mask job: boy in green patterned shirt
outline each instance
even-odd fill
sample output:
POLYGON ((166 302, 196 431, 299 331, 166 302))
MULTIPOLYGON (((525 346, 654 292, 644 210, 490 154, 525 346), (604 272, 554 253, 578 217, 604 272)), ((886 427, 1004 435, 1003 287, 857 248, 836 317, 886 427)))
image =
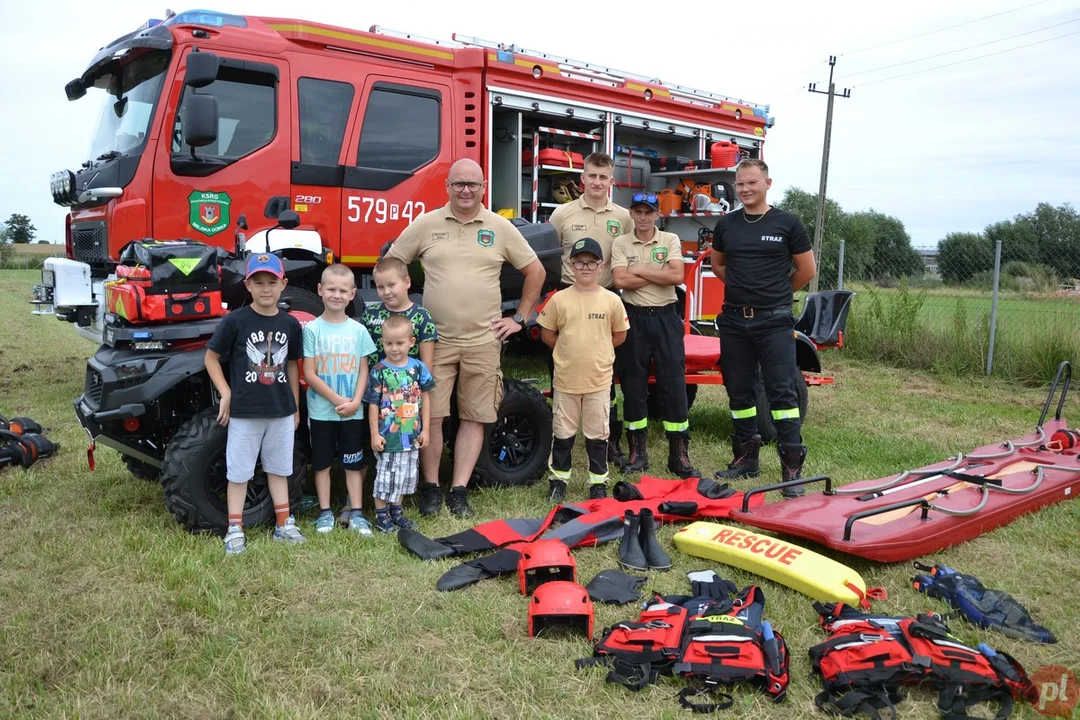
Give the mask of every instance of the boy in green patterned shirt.
POLYGON ((407 265, 396 257, 382 257, 373 269, 373 276, 381 301, 366 307, 360 319, 375 343, 377 349, 368 356, 368 367, 372 368, 383 358, 382 325, 392 315, 404 315, 412 324, 415 341, 408 353, 410 357, 417 358, 429 369, 433 365, 434 343, 439 339, 436 326, 428 310, 410 300, 408 293, 411 283, 407 265))

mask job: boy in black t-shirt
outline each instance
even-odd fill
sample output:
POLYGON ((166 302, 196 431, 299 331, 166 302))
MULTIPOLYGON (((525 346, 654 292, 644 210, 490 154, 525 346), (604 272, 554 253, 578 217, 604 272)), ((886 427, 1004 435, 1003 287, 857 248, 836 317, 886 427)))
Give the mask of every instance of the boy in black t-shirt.
POLYGON ((228 431, 226 456, 228 489, 227 495, 228 527, 224 542, 227 556, 245 551, 246 540, 243 530, 243 512, 248 483, 253 476, 256 461, 260 459, 267 478, 276 518, 274 540, 297 544, 305 540, 290 513, 288 478, 292 473, 294 434, 299 424, 299 379, 298 364, 303 352, 301 325, 294 317, 278 309, 277 303, 287 282, 280 258, 272 253, 251 254, 247 263, 245 284, 253 299, 252 304, 226 314, 207 344, 205 362, 208 374, 221 397, 217 419, 228 431), (229 356, 229 381, 225 377, 221 362, 222 356, 229 356))

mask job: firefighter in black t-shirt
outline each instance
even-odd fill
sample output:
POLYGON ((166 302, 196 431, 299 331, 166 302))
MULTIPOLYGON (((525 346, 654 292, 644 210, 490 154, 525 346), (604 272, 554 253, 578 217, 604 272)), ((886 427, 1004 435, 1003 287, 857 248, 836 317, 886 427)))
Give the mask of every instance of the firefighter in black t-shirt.
MULTIPOLYGON (((723 480, 758 476, 761 436, 757 428, 756 385, 759 367, 777 436, 783 481, 798 479, 808 451, 801 438, 801 422, 796 382, 797 367, 793 337, 793 291, 800 289, 816 275, 816 265, 807 231, 796 215, 768 206, 766 196, 771 184, 767 165, 762 160, 743 160, 736 169, 736 192, 744 207, 723 217, 716 223, 711 259, 713 272, 725 283, 724 305, 717 321, 721 345, 721 366, 733 420, 733 460, 726 470, 717 471, 716 476, 723 480)), ((802 494, 802 487, 783 489, 785 498, 802 494)))

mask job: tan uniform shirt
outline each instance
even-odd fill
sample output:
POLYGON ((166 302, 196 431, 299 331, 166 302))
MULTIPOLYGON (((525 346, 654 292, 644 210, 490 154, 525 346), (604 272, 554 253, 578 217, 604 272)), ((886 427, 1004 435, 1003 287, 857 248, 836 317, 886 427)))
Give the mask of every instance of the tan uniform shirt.
POLYGON ((613 283, 610 265, 611 246, 615 238, 634 229, 628 210, 614 203, 609 199, 606 206, 598 212, 590 207, 583 196, 572 202, 558 206, 549 218, 549 222, 558 232, 562 248, 562 282, 572 285, 575 281, 570 262, 569 255, 572 245, 583 237, 590 237, 597 240, 604 252, 605 266, 598 279, 598 284, 606 288, 612 287, 613 283))
POLYGON ((564 393, 583 394, 607 390, 611 386, 615 352, 612 342, 612 333, 629 330, 629 323, 624 306, 618 295, 602 287, 595 292, 580 292, 574 285, 554 294, 548 301, 536 320, 541 327, 558 332, 559 336, 553 354, 555 373, 554 389, 564 393))
MULTIPOLYGON (((656 229, 652 239, 646 243, 638 239, 632 231, 619 237, 612 244, 611 268, 626 267, 636 264, 643 264, 647 267, 658 271, 663 269, 667 262, 674 261, 682 265, 682 248, 680 239, 676 234, 656 229)), ((622 298, 625 303, 641 307, 656 307, 671 304, 677 300, 675 287, 649 283, 639 289, 622 289, 622 298)))
POLYGON ((462 224, 452 213, 449 204, 424 214, 407 227, 396 240, 388 254, 409 263, 418 257, 422 262, 425 274, 423 304, 433 317, 439 334, 439 342, 450 345, 471 346, 492 342, 494 338, 490 323, 493 318, 501 314, 500 273, 506 261, 520 271, 537 259, 537 255, 516 227, 508 220, 482 207, 474 219, 462 224))

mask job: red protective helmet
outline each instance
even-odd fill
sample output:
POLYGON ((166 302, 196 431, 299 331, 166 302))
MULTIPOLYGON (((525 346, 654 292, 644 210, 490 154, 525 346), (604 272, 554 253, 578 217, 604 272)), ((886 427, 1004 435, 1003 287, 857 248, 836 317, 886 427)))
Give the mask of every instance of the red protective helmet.
POLYGON ((554 627, 565 627, 575 631, 581 630, 591 641, 593 633, 594 614, 593 605, 586 589, 575 582, 561 581, 544 582, 533 594, 529 607, 528 621, 530 637, 535 637, 544 629, 554 627))
POLYGON ((567 545, 558 540, 537 540, 524 547, 519 558, 518 570, 520 590, 523 595, 529 596, 542 584, 553 581, 561 581, 576 582, 576 563, 567 545))

